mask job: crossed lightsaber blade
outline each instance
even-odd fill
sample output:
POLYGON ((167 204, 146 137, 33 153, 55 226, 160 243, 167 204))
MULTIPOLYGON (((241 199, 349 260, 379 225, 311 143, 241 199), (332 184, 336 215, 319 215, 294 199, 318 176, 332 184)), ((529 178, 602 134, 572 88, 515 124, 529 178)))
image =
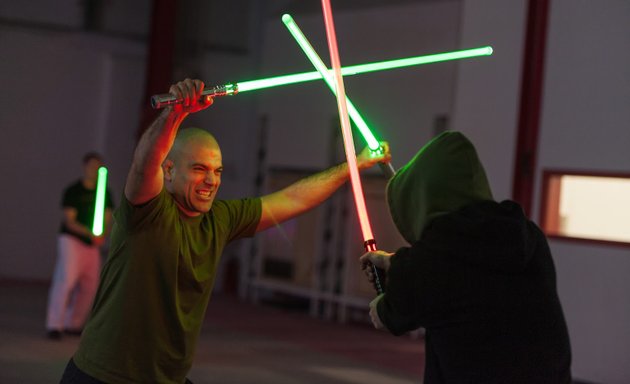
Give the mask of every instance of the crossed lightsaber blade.
MULTIPOLYGON (((322 0, 328 45, 333 69, 332 75, 326 66, 290 15, 286 14, 281 19, 300 47, 323 78, 335 96, 336 96, 346 157, 349 170, 351 186, 366 251, 376 251, 376 246, 369 219, 357 164, 352 132, 348 115, 352 116, 353 120, 366 140, 371 151, 376 152, 380 149, 380 145, 369 130, 367 125, 350 100, 346 95, 341 68, 331 10, 322 0)), ((385 292, 381 281, 381 274, 375 266, 370 265, 374 276, 374 287, 379 294, 385 292)), ((381 167, 385 170, 390 169, 390 172, 385 172, 389 177, 393 176, 394 170, 390 163, 386 163, 390 168, 381 167)))
MULTIPOLYGON (((228 96, 250 91, 317 80, 324 79, 334 93, 336 89, 332 85, 332 76, 317 54, 312 48, 289 14, 284 16, 283 21, 295 39, 305 52, 317 70, 312 72, 306 72, 272 77, 235 83, 230 83, 208 87, 202 92, 201 97, 211 97, 228 96)), ((341 75, 348 76, 372 72, 433 63, 447 61, 491 55, 494 50, 489 46, 428 55, 426 55, 362 64, 341 68, 341 75)), ((374 136, 366 123, 352 103, 348 102, 350 116, 364 138, 371 151, 377 153, 380 149, 380 144, 374 136)), ((169 93, 152 95, 151 100, 152 107, 158 109, 183 102, 183 99, 179 99, 169 93)), ((389 177, 393 176, 394 171, 390 164, 386 165, 379 163, 384 173, 389 177)))

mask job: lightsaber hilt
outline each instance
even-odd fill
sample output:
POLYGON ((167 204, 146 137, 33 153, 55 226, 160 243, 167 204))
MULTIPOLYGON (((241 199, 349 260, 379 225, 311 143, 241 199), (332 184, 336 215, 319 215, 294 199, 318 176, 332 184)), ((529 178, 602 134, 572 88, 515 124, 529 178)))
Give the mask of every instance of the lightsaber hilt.
POLYGON ((381 170, 385 175, 388 179, 390 179, 394 176, 396 171, 395 170, 390 162, 384 163, 386 162, 378 162, 379 166, 381 170))
MULTIPOLYGON (((238 83, 227 83, 227 84, 210 87, 203 90, 201 94, 200 101, 206 97, 217 97, 234 95, 238 93, 238 83)), ((159 94, 151 96, 151 104, 154 109, 160 109, 172 105, 184 103, 184 99, 179 99, 169 93, 164 94, 159 94)))
MULTIPOLYGON (((379 162, 378 164, 381 170, 387 178, 387 179, 391 179, 395 174, 396 172, 391 162, 379 162)), ((384 150, 382 146, 381 146, 374 150, 370 150, 372 155, 378 155, 383 154, 384 150)))
MULTIPOLYGON (((382 269, 378 268, 373 264, 369 262, 369 265, 372 270, 374 277, 373 285, 378 294, 384 294, 384 287, 382 283, 384 280, 384 272, 382 269)), ((377 251, 376 243, 374 239, 369 239, 364 242, 364 246, 366 251, 367 252, 377 251)))

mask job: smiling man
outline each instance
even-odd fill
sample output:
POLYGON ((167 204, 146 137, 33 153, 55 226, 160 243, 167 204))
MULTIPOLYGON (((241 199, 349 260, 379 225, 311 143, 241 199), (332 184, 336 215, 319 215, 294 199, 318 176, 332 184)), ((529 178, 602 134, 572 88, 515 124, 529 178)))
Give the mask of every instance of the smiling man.
MULTIPOLYGON (((201 81, 187 79, 171 86, 170 93, 185 102, 166 109, 145 132, 137 146, 127 180, 121 206, 114 214, 115 219, 110 250, 90 318, 84 330, 79 348, 66 367, 61 383, 190 383, 186 376, 190 369, 221 254, 227 243, 256 233, 311 209, 325 200, 349 178, 347 164, 341 164, 301 180, 281 190, 262 197, 215 201, 223 169, 220 149, 215 137, 200 128, 178 129, 188 114, 203 110, 212 104, 212 98, 199 101, 204 86, 201 81)), ((384 154, 373 156, 366 149, 356 158, 359 168, 364 169, 390 159, 388 146, 383 142, 384 154)))
POLYGON ((174 144, 163 166, 166 190, 173 196, 178 207, 182 213, 188 216, 196 216, 201 213, 209 211, 221 183, 221 174, 223 170, 221 153, 218 143, 214 137, 206 131, 196 128, 189 128, 179 132, 174 144))

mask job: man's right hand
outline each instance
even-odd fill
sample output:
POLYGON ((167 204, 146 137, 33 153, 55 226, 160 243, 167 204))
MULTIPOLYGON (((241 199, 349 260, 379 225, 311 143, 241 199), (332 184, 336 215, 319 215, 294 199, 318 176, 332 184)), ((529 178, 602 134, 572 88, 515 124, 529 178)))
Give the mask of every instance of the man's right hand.
POLYGON ((102 246, 103 245, 105 241, 105 237, 101 235, 102 236, 96 236, 92 234, 91 233, 90 238, 91 242, 93 246, 98 247, 102 246))
POLYGON ((183 99, 183 103, 171 106, 172 110, 177 113, 185 113, 183 114, 195 113, 208 107, 213 103, 213 99, 209 96, 203 97, 201 95, 204 89, 204 84, 201 80, 195 79, 193 80, 188 78, 184 80, 172 85, 169 90, 172 95, 179 99, 183 99))

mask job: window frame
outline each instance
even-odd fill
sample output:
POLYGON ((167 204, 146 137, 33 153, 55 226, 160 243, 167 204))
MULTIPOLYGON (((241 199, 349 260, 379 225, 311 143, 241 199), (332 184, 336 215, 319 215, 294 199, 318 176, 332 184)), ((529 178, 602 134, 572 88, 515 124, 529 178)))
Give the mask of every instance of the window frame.
POLYGON ((540 226, 547 237, 551 239, 577 243, 600 245, 606 245, 630 248, 630 240, 626 241, 578 237, 559 233, 560 189, 560 181, 562 176, 606 177, 607 178, 621 178, 630 180, 630 173, 621 172, 599 171, 564 169, 543 169, 541 190, 541 196, 539 212, 540 226))

